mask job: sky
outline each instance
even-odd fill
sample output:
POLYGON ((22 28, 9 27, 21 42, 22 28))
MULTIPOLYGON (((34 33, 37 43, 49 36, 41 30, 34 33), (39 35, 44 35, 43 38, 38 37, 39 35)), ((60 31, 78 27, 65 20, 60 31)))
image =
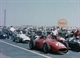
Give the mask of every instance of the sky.
POLYGON ((57 24, 58 20, 62 19, 66 19, 68 23, 67 27, 68 26, 75 26, 80 27, 80 0, 0 0, 0 25, 4 25, 4 10, 6 10, 6 24, 7 26, 14 25, 12 26, 27 25, 42 26, 57 26, 57 24))

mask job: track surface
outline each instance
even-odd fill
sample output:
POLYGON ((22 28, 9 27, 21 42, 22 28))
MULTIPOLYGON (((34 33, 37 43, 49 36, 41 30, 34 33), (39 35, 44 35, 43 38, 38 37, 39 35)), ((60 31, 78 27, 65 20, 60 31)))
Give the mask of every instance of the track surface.
POLYGON ((24 43, 17 43, 10 41, 12 40, 6 39, 0 39, 0 58, 80 58, 80 52, 76 52, 68 50, 70 51, 66 54, 62 55, 60 55, 52 53, 50 53, 46 54, 41 51, 35 50, 29 50, 29 45, 24 43))

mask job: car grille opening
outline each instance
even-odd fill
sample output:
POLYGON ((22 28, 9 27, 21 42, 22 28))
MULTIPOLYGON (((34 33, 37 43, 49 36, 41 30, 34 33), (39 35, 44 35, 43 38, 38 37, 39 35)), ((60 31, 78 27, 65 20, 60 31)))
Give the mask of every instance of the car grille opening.
POLYGON ((67 49, 63 48, 64 49, 59 49, 59 51, 65 52, 69 51, 67 49))

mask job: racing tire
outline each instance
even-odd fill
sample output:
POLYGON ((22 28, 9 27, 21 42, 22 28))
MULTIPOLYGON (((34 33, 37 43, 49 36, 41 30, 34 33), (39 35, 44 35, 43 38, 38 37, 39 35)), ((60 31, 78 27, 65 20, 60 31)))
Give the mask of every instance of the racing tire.
POLYGON ((45 43, 43 46, 43 49, 44 53, 48 53, 50 51, 50 47, 49 44, 45 43))
POLYGON ((15 42, 15 39, 14 39, 11 41, 15 42))
POLYGON ((31 50, 35 49, 35 42, 32 38, 29 43, 29 47, 31 50))
POLYGON ((15 38, 13 37, 12 36, 12 41, 15 42, 15 38))
POLYGON ((19 43, 20 41, 19 37, 18 39, 17 37, 16 42, 19 43))
POLYGON ((80 52, 80 49, 78 48, 77 47, 76 52, 80 52))
POLYGON ((80 44, 78 43, 76 43, 76 47, 77 46, 75 50, 77 51, 75 52, 80 52, 80 44))

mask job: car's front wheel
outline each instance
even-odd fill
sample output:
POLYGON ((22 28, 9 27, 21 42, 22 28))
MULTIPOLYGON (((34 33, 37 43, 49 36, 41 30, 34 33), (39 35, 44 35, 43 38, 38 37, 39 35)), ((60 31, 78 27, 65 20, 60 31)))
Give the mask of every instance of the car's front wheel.
POLYGON ((35 47, 35 42, 32 38, 29 43, 29 45, 30 49, 34 49, 35 47))
POLYGON ((50 47, 49 44, 45 43, 43 46, 43 49, 44 53, 48 53, 50 51, 50 47))
POLYGON ((20 41, 19 37, 18 39, 17 37, 16 42, 19 43, 20 41))

